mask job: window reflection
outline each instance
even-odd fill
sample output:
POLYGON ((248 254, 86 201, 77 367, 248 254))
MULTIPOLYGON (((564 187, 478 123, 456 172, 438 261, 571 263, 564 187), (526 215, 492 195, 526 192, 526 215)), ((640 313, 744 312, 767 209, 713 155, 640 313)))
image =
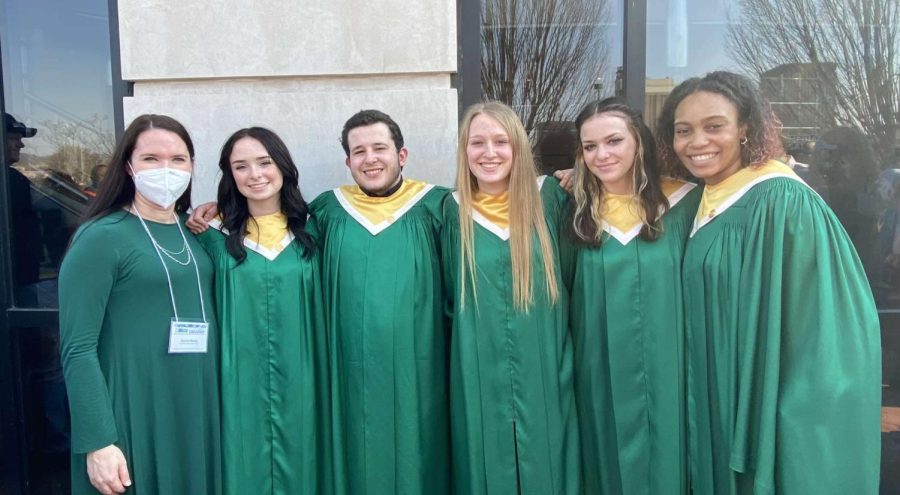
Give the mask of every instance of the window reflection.
POLYGON ((57 271, 67 244, 87 203, 95 194, 104 169, 98 166, 106 161, 114 143, 109 34, 108 2, 101 0, 61 3, 50 0, 0 0, 0 33, 2 37, 3 85, 5 99, 6 163, 9 173, 9 197, 13 240, 15 299, 17 307, 57 307, 57 271))
POLYGON ((616 89, 616 67, 621 65, 622 16, 619 2, 604 0, 575 0, 563 2, 544 0, 483 0, 482 5, 482 59, 481 78, 483 99, 503 101, 514 108, 521 118, 535 148, 535 158, 545 173, 557 169, 570 167, 574 160, 575 133, 574 118, 582 106, 590 100, 612 95, 616 89))
POLYGON ((18 359, 16 372, 19 382, 23 417, 23 433, 27 447, 27 461, 31 493, 52 495, 69 493, 70 431, 68 402, 59 354, 59 332, 57 327, 12 328, 14 347, 18 359))

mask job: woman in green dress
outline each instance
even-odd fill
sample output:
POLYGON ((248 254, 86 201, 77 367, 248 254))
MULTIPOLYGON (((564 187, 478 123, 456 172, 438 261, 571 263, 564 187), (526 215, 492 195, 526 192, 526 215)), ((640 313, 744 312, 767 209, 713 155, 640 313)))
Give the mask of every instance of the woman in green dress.
POLYGON ((661 177, 653 136, 637 112, 615 98, 589 103, 575 119, 580 139, 574 171, 573 204, 569 229, 575 244, 583 248, 575 253, 571 291, 571 322, 574 345, 575 390, 581 436, 585 494, 684 494, 687 486, 684 416, 683 329, 681 266, 684 247, 699 198, 699 189, 692 183, 661 177))
POLYGON ((759 494, 875 494, 879 486, 880 331, 874 301, 857 253, 831 209, 789 167, 772 159, 782 155, 775 118, 751 80, 729 72, 717 72, 685 81, 673 90, 663 107, 657 129, 666 158, 706 182, 685 252, 683 274, 686 320, 690 478, 695 495, 759 494))
POLYGON ((104 493, 160 494, 165 493, 217 494, 221 492, 218 358, 219 342, 213 303, 213 267, 202 247, 185 231, 183 214, 189 205, 194 148, 186 129, 174 119, 160 115, 142 115, 129 124, 110 161, 107 176, 87 213, 88 221, 77 230, 61 268, 59 279, 61 352, 71 411, 72 494, 104 493))
POLYGON ((216 277, 216 300, 221 331, 221 378, 224 493, 231 494, 328 494, 331 480, 329 441, 329 395, 326 361, 326 335, 321 303, 319 270, 314 241, 305 230, 308 208, 298 188, 299 173, 284 142, 271 130, 253 126, 233 133, 222 147, 219 163, 222 176, 218 189, 219 216, 199 238, 214 262, 216 277))
POLYGON ((528 140, 519 118, 504 104, 492 102, 472 106, 461 120, 457 162, 457 191, 445 201, 442 244, 450 312, 453 320, 450 346, 451 428, 453 459, 453 485, 456 493, 471 495, 556 495, 581 493, 577 422, 572 383, 572 344, 567 322, 567 294, 561 280, 557 241, 565 195, 556 180, 537 176, 528 140))

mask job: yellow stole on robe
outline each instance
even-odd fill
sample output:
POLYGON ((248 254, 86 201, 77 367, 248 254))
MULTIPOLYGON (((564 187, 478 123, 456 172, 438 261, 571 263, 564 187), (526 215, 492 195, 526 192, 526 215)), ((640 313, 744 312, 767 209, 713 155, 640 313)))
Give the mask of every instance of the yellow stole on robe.
POLYGON ((410 179, 403 179, 401 186, 395 193, 386 197, 375 197, 365 194, 358 185, 342 186, 334 190, 335 195, 342 206, 349 214, 374 235, 385 229, 398 219, 417 203, 434 186, 423 182, 410 179))
MULTIPOLYGON (((619 195, 606 192, 603 196, 603 203, 601 213, 604 224, 604 230, 625 245, 638 235, 643 225, 642 212, 642 207, 639 200, 634 195, 619 195)), ((670 208, 675 206, 686 194, 697 185, 671 178, 663 178, 661 184, 662 191, 669 201, 670 208)))
POLYGON ((802 181, 790 167, 776 160, 772 160, 762 165, 743 167, 732 175, 715 185, 708 184, 704 187, 695 221, 697 223, 713 218, 721 213, 739 199, 756 184, 768 179, 778 177, 786 177, 802 181))
MULTIPOLYGON (((247 231, 243 241, 243 246, 273 261, 294 239, 294 235, 287 227, 287 218, 281 211, 271 214, 248 218, 247 231)), ((228 230, 222 227, 221 216, 209 222, 211 226, 228 235, 228 230)))
POLYGON ((480 191, 476 191, 473 196, 473 209, 479 213, 488 221, 501 229, 509 229, 509 193, 506 191, 498 195, 494 196, 480 191))

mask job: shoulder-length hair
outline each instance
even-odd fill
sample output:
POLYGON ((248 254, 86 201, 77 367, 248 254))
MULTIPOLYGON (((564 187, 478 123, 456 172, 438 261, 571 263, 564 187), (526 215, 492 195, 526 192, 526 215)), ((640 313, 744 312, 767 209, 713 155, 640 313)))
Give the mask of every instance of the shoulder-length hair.
POLYGON ((227 229, 226 240, 226 247, 230 255, 240 264, 246 259, 246 251, 243 245, 249 221, 254 221, 249 211, 246 197, 239 192, 232 171, 230 158, 235 144, 242 138, 251 138, 257 140, 265 149, 283 176, 283 182, 280 194, 280 210, 287 218, 287 226, 301 246, 304 258, 311 256, 315 250, 315 244, 312 238, 305 230, 308 214, 308 206, 299 189, 299 173, 286 146, 279 136, 269 129, 258 127, 251 127, 238 130, 227 139, 221 151, 219 165, 223 177, 219 183, 217 196, 218 206, 222 219, 223 228, 227 229))
POLYGON ((661 156, 665 164, 674 175, 685 177, 690 176, 688 170, 679 160, 674 150, 674 125, 676 108, 686 97, 698 92, 707 92, 721 95, 733 103, 737 109, 738 117, 738 124, 746 126, 746 142, 742 142, 740 146, 741 166, 760 165, 783 154, 780 136, 780 123, 754 83, 748 77, 725 71, 715 71, 707 74, 701 78, 691 78, 677 85, 666 99, 660 112, 657 127, 657 141, 661 156))
POLYGON ((464 301, 467 281, 471 282, 473 294, 477 297, 475 266, 474 230, 472 217, 473 197, 478 188, 477 180, 470 170, 467 157, 467 147, 472 121, 481 114, 494 119, 507 131, 513 152, 509 183, 509 195, 510 247, 514 303, 517 308, 527 311, 534 302, 531 241, 536 232, 539 241, 545 276, 544 284, 551 303, 556 303, 559 297, 559 289, 556 279, 554 249, 544 215, 543 205, 537 183, 537 172, 527 135, 519 118, 511 108, 501 102, 489 102, 472 105, 467 111, 460 124, 457 152, 457 170, 456 185, 459 199, 460 259, 460 298, 464 301))
MULTIPOLYGON (((118 142, 108 163, 107 175, 101 183, 96 195, 89 204, 82 218, 88 220, 104 216, 115 210, 123 208, 134 200, 135 190, 133 179, 128 170, 129 163, 138 139, 141 134, 152 129, 159 129, 168 131, 178 135, 187 147, 192 163, 195 155, 193 143, 186 129, 176 120, 166 115, 144 114, 134 119, 129 125, 118 142)), ((190 184, 185 192, 177 199, 175 206, 175 212, 181 213, 186 212, 190 206, 191 189, 190 184)))
POLYGON ((662 190, 661 181, 654 138, 638 111, 634 110, 618 98, 612 97, 599 101, 591 102, 582 109, 576 119, 576 125, 579 140, 575 164, 573 193, 575 206, 572 211, 571 226, 571 233, 576 242, 592 246, 599 246, 602 241, 602 209, 604 192, 601 181, 588 168, 584 159, 583 144, 581 140, 581 129, 588 120, 600 115, 608 115, 622 118, 637 146, 632 167, 633 195, 640 200, 640 214, 643 225, 640 234, 641 239, 651 241, 656 240, 662 232, 661 218, 668 209, 669 203, 662 190))

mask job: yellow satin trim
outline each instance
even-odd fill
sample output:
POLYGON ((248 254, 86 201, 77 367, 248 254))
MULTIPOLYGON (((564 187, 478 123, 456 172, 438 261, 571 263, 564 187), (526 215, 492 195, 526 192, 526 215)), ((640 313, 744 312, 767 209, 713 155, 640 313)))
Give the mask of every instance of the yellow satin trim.
POLYGON ((400 189, 390 196, 384 197, 374 197, 366 195, 357 185, 347 186, 341 186, 339 190, 352 207, 373 224, 377 225, 387 220, 394 221, 396 213, 407 205, 418 194, 427 187, 427 183, 404 178, 400 189))
POLYGON ((613 194, 606 192, 603 196, 603 204, 601 208, 601 214, 603 219, 606 223, 620 231, 625 232, 629 231, 642 222, 639 214, 641 206, 639 202, 635 196, 630 194, 624 195, 613 194))
POLYGON ((714 186, 707 184, 704 188, 696 217, 698 221, 715 216, 719 207, 751 182, 763 176, 771 174, 785 174, 796 177, 795 172, 788 166, 778 161, 772 160, 758 167, 748 166, 743 168, 714 186))
MULTIPOLYGON (((604 193, 604 202, 601 212, 604 221, 621 232, 628 232, 643 222, 640 215, 642 207, 634 195, 619 195, 608 193, 604 193)), ((662 192, 668 198, 682 187, 686 182, 670 178, 663 178, 661 185, 662 192)))
POLYGON ((281 211, 273 214, 255 217, 248 219, 246 239, 267 249, 275 251, 280 251, 284 239, 288 234, 287 222, 286 217, 281 211))
POLYGON ((495 196, 484 193, 480 191, 476 191, 473 196, 473 208, 476 210, 489 221, 498 227, 505 229, 509 229, 509 196, 507 191, 495 196))

